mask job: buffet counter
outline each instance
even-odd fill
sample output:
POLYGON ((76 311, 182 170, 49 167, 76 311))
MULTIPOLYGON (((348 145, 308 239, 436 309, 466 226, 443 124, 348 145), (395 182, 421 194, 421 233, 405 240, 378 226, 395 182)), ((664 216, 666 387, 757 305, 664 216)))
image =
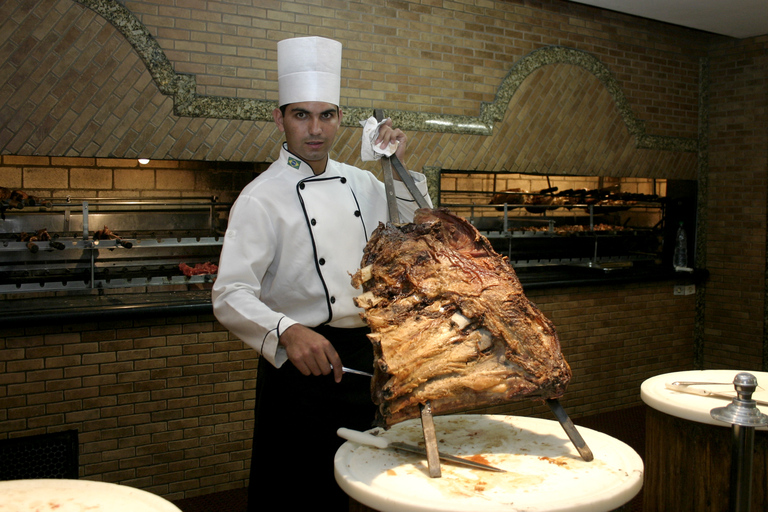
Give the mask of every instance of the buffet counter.
MULTIPOLYGON (((212 313, 209 284, 200 284, 204 289, 167 292, 140 290, 134 293, 96 290, 81 292, 51 293, 40 296, 30 295, 18 298, 4 299, 4 324, 8 326, 24 325, 33 322, 71 322, 141 318, 157 316, 207 315, 212 313)), ((571 267, 540 267, 518 271, 518 277, 525 290, 655 282, 669 281, 675 285, 701 283, 706 279, 707 271, 698 269, 691 273, 664 271, 656 267, 617 268, 610 270, 575 266, 571 267)))
POLYGON ((109 321, 125 319, 165 316, 184 316, 212 314, 211 295, 210 290, 193 290, 195 291, 130 293, 106 294, 94 293, 77 295, 71 294, 57 296, 16 299, 3 300, 4 315, 3 322, 7 327, 28 325, 37 323, 109 321))
POLYGON ((657 282, 669 281, 678 284, 686 285, 703 283, 708 278, 708 271, 704 269, 694 269, 690 272, 679 272, 672 269, 666 269, 659 265, 645 265, 625 266, 618 264, 614 266, 605 265, 601 266, 595 265, 582 264, 567 266, 563 265, 534 267, 520 269, 516 269, 518 277, 525 290, 536 289, 581 286, 594 286, 616 284, 657 282))

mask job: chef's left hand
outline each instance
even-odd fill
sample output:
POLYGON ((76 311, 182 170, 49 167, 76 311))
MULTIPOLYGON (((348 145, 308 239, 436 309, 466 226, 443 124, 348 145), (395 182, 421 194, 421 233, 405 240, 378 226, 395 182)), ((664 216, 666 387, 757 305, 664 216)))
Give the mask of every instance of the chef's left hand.
MULTIPOLYGON (((383 125, 379 128, 378 137, 374 143, 384 150, 390 143, 398 142, 399 145, 394 155, 404 164, 407 141, 407 137, 402 130, 393 128, 393 124, 391 119, 387 119, 383 125)), ((400 178, 395 175, 396 179, 400 178)))

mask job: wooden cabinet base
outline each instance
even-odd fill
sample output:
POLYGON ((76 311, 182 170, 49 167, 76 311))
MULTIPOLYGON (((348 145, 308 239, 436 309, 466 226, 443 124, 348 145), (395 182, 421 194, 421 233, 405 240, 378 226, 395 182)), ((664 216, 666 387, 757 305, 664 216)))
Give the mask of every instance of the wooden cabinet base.
MULTIPOLYGON (((733 437, 732 428, 703 424, 668 415, 649 407, 646 414, 646 435, 643 507, 645 512, 656 512, 664 510, 673 510, 677 512, 722 512, 730 509, 730 479, 733 437)), ((755 435, 752 487, 751 494, 751 510, 768 510, 768 487, 766 483, 768 463, 768 432, 756 430, 755 435)))

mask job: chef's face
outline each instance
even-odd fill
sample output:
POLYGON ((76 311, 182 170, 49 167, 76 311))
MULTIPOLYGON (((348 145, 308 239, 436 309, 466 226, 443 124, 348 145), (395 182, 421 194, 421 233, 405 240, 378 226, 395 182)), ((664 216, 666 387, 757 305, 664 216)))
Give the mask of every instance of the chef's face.
POLYGON ((286 105, 284 111, 276 108, 273 112, 273 117, 279 130, 284 133, 289 151, 300 157, 311 166, 315 174, 321 174, 325 169, 329 152, 333 144, 336 133, 341 123, 342 114, 340 109, 335 105, 322 102, 301 102, 286 105))

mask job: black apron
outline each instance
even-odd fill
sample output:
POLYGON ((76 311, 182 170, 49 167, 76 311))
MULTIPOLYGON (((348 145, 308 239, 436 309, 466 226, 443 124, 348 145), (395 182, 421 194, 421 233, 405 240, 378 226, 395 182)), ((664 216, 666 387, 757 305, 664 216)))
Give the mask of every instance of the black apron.
MULTIPOLYGON (((375 416, 375 407, 371 398, 371 378, 352 374, 344 374, 341 383, 336 384, 332 374, 324 376, 304 376, 288 361, 278 370, 262 357, 259 362, 256 391, 255 420, 250 476, 248 512, 265 511, 265 497, 274 498, 282 510, 310 510, 324 508, 334 511, 348 511, 348 497, 335 483, 333 463, 335 453, 344 440, 337 436, 336 431, 340 426, 364 431, 372 427, 375 416)), ((344 366, 372 373, 373 355, 371 341, 367 338, 368 328, 342 329, 321 326, 313 329, 327 338, 339 354, 344 366)))

